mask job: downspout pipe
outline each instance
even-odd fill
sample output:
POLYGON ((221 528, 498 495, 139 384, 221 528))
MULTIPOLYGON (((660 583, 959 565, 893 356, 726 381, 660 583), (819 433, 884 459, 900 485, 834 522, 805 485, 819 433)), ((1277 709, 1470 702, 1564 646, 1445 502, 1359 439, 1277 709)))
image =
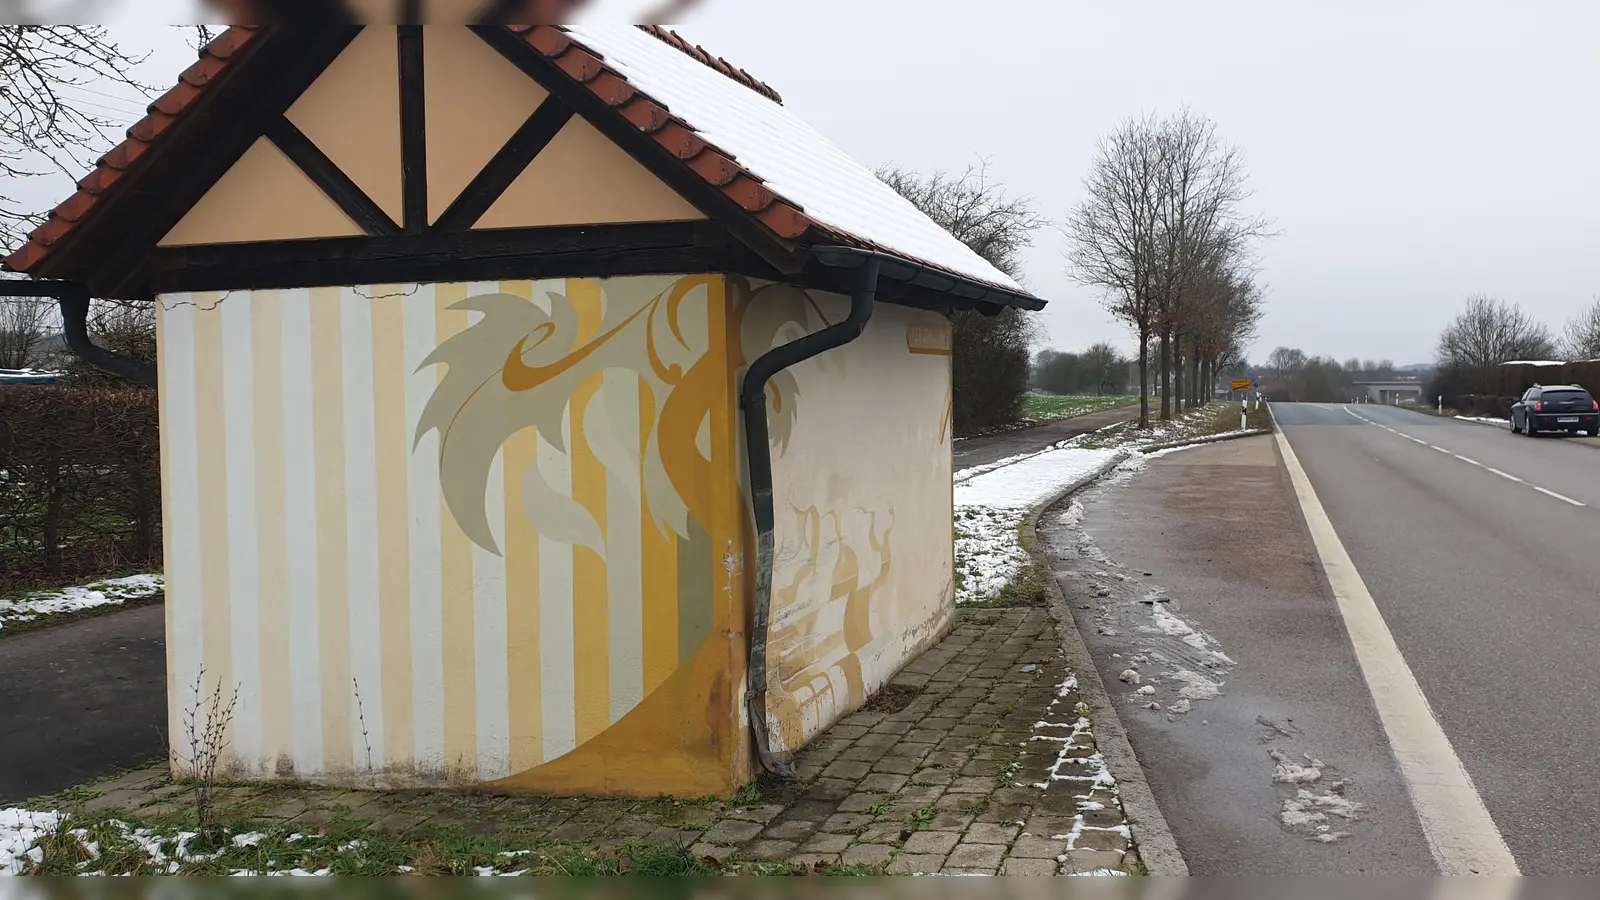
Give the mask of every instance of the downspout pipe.
POLYGON ((768 673, 767 658, 775 545, 775 517, 766 389, 769 380, 783 370, 855 340, 862 334, 872 315, 880 272, 879 254, 847 248, 827 248, 844 255, 823 265, 854 269, 849 312, 844 320, 770 350, 750 365, 743 378, 740 395, 747 449, 747 463, 757 541, 757 564, 745 701, 759 761, 764 770, 781 775, 792 775, 792 763, 774 757, 767 728, 766 697, 768 673))
POLYGON ((62 314, 64 334, 67 345, 78 356, 90 364, 137 384, 153 388, 158 385, 156 368, 138 360, 114 352, 94 344, 88 335, 87 318, 90 306, 90 294, 85 286, 71 282, 16 280, 2 280, 0 284, 0 296, 48 298, 57 300, 62 314))

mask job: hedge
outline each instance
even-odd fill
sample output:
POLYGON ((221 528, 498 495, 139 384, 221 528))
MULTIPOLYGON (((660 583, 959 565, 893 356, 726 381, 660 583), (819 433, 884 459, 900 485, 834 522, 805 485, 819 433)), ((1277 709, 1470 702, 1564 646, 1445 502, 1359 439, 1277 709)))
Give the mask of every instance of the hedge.
POLYGON ((156 392, 147 389, 55 386, 15 386, 0 388, 0 589, 63 583, 138 570, 159 570, 161 562, 159 431, 156 392))

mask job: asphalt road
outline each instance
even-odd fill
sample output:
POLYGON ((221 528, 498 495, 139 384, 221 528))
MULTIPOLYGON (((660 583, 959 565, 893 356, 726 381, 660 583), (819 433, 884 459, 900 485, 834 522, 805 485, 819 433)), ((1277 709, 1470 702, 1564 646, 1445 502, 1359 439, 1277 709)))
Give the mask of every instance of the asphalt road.
POLYGON ((1337 605, 1324 586, 1314 550, 1270 436, 1203 446, 1155 458, 1141 474, 1092 489, 1080 498, 1084 513, 1057 510, 1040 528, 1053 568, 1189 870, 1194 875, 1436 874, 1434 862, 1355 659, 1337 605), (1361 804, 1353 821, 1329 814, 1327 835, 1348 833, 1324 844, 1314 825, 1290 827, 1282 813, 1302 788, 1361 804), (1172 712, 1183 684, 1171 675, 1184 668, 1221 683, 1219 697, 1194 701, 1189 712, 1172 712), (1295 765, 1323 762, 1321 779, 1306 785, 1274 783, 1275 753, 1295 765), (1227 657, 1227 663, 1191 645, 1182 629, 1155 618, 1157 607, 1205 636, 1204 646, 1227 657), (1137 665, 1142 685, 1124 683, 1118 676, 1137 665))
POLYGON ((953 452, 955 472, 975 466, 990 464, 1009 457, 1039 451, 1054 443, 1111 425, 1137 418, 1138 406, 1134 405, 1060 420, 1037 426, 984 437, 965 438, 955 442, 953 452))
POLYGON ((1600 874, 1600 843, 1592 837, 1600 801, 1595 742, 1600 710, 1600 451, 1565 439, 1516 437, 1505 430, 1383 407, 1275 404, 1273 410, 1437 717, 1524 874, 1600 874))
POLYGON ((164 607, 155 605, 110 614, 14 637, 0 638, 0 806, 52 792, 161 757, 166 751, 164 607))

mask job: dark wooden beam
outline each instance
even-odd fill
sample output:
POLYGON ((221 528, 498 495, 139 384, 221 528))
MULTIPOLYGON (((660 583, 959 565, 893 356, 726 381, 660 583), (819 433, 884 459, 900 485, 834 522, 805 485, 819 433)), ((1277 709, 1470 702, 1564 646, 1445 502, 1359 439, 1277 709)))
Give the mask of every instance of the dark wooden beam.
POLYGON ((422 0, 400 0, 400 9, 398 24, 406 26, 423 24, 422 11, 422 0))
POLYGON ((564 100, 574 111, 701 211, 725 224, 731 234, 763 259, 775 271, 796 274, 805 264, 805 254, 791 243, 780 240, 730 198, 703 179, 680 160, 645 135, 586 88, 579 85, 514 32, 499 25, 473 25, 474 33, 553 95, 564 100))
POLYGON ((426 138, 426 102, 424 68, 423 25, 403 25, 398 28, 398 40, 402 144, 402 165, 404 212, 403 229, 408 233, 421 233, 428 228, 428 200, 426 138))
POLYGON ((497 153, 434 224, 435 229, 445 231, 460 231, 472 228, 522 172, 575 115, 569 106, 552 96, 546 99, 497 153))
POLYGON ((368 235, 389 235, 399 233, 400 228, 374 201, 286 117, 281 116, 267 127, 266 136, 368 235))
POLYGON ((212 86, 170 135, 163 135, 158 151, 149 152, 128 184, 113 192, 105 210, 97 210, 91 227, 69 237, 69 243, 55 251, 38 274, 82 280, 95 295, 107 298, 136 298, 150 294, 145 265, 151 248, 226 174, 266 129, 266 123, 282 114, 361 30, 357 26, 316 29, 274 25, 251 44, 248 58, 231 61, 249 77, 236 77, 227 71, 221 84, 212 86))
MULTIPOLYGON (((678 274, 737 271, 749 266, 742 250, 719 223, 704 221, 484 230, 225 245, 158 248, 151 280, 158 292, 284 288, 343 285, 424 282, 443 283, 549 277, 610 277, 645 274, 678 274)), ((764 278, 771 269, 750 273, 764 278)))
POLYGON ((203 99, 204 106, 189 113, 173 135, 164 136, 163 146, 137 175, 137 180, 114 201, 115 215, 102 216, 108 229, 114 220, 121 224, 114 243, 95 245, 91 270, 82 279, 96 297, 117 298, 149 296, 146 265, 151 248, 192 208, 263 134, 268 123, 280 116, 361 31, 358 26, 311 29, 273 25, 263 47, 253 49, 251 60, 232 63, 267 76, 263 83, 247 83, 230 79, 203 99), (253 54, 264 53, 267 59, 257 59, 253 54))

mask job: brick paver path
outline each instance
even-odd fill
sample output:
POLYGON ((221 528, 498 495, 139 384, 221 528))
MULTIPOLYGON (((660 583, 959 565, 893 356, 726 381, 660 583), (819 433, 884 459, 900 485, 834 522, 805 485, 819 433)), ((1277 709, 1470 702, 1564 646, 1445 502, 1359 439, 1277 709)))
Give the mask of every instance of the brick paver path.
MULTIPOLYGON (((525 837, 531 847, 562 845, 606 854, 632 841, 671 843, 720 861, 864 864, 891 873, 1056 875, 1139 867, 1113 783, 1094 747, 1090 722, 1062 661, 1055 625, 1044 608, 961 610, 950 636, 905 668, 866 708, 845 718, 798 755, 796 780, 765 787, 755 802, 512 798, 433 792, 361 792, 283 785, 233 787, 222 790, 223 814, 306 831, 357 826, 401 833, 421 827, 461 827, 469 833, 525 837)), ((91 800, 80 791, 73 803, 86 811, 130 810, 130 818, 183 820, 189 788, 169 783, 162 769, 148 769, 96 786, 91 800)))

